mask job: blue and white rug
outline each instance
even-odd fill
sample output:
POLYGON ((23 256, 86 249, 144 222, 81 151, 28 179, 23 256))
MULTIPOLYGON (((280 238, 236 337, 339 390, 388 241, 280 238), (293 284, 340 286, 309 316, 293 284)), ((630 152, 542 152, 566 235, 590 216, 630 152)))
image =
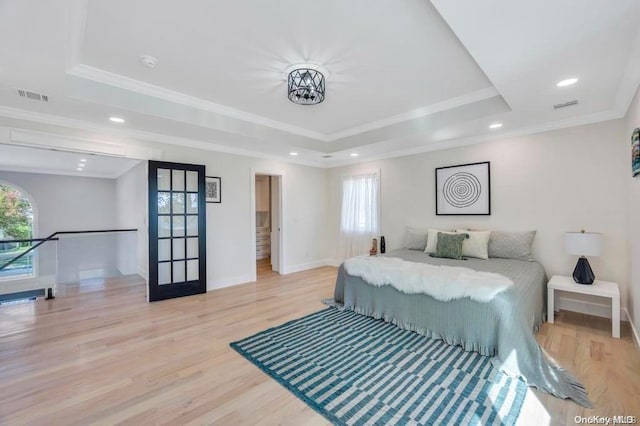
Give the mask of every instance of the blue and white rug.
POLYGON ((230 344, 233 348, 334 424, 357 425, 390 424, 407 425, 455 424, 506 425, 515 423, 522 407, 528 387, 523 381, 509 377, 492 366, 490 358, 399 328, 390 323, 334 308, 329 308, 230 344))

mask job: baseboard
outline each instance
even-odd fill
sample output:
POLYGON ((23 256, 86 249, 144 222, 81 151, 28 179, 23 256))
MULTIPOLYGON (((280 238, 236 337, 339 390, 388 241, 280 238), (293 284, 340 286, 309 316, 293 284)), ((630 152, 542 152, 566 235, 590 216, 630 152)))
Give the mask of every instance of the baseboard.
POLYGON ((55 280, 55 276, 51 275, 37 277, 8 280, 0 282, 0 294, 8 294, 12 293, 50 288, 55 288, 56 285, 55 280))
MULTIPOLYGON (((255 282, 255 278, 252 274, 240 275, 242 276, 231 277, 215 280, 208 281, 207 286, 207 291, 209 291, 251 282, 255 282)), ((290 274, 320 267, 330 265, 331 260, 323 259, 307 263, 283 267, 282 275, 290 274)))
POLYGON ((328 259, 327 262, 327 266, 330 266, 339 267, 342 262, 341 262, 336 259, 328 259))
POLYGON ((282 274, 284 275, 292 273, 299 272, 320 267, 327 266, 333 266, 330 259, 323 259, 314 261, 302 264, 285 266, 282 274))
MULTIPOLYGON (((573 299, 566 297, 557 297, 555 303, 555 310, 564 310, 607 318, 611 319, 611 305, 591 302, 573 299)), ((620 310, 620 317, 621 321, 628 321, 629 319, 626 309, 622 308, 620 310)))
POLYGON ((628 309, 624 309, 628 321, 631 327, 633 340, 634 340, 638 348, 640 348, 640 336, 636 327, 627 310, 628 309))
POLYGON ((210 291, 223 288, 246 283, 253 281, 251 274, 244 275, 235 277, 230 277, 222 279, 216 280, 208 281, 207 286, 207 291, 210 291))
POLYGON ((106 275, 106 271, 103 269, 94 269, 92 270, 84 270, 78 271, 78 280, 86 280, 104 278, 106 275))
POLYGON ((138 266, 136 270, 138 275, 140 275, 146 281, 148 281, 148 274, 146 269, 139 266, 138 266))

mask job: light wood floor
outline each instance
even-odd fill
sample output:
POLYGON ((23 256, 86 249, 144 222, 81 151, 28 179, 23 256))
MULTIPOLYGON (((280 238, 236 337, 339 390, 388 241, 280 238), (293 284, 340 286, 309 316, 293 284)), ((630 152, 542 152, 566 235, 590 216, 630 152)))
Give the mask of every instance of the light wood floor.
POLYGON ((266 258, 264 259, 260 259, 256 261, 257 280, 261 281, 265 279, 278 277, 279 273, 273 271, 270 258, 266 258))
MULTIPOLYGON (((147 304, 144 283, 137 276, 65 287, 65 296, 49 301, 39 300, 35 303, 0 307, 0 424, 44 424, 61 425, 112 424, 291 424, 327 424, 323 418, 231 349, 229 343, 267 328, 324 308, 320 300, 332 296, 336 268, 325 267, 285 276, 273 275, 254 283, 213 291, 208 294, 147 304)), ((555 324, 544 324, 537 339, 560 363, 573 372, 585 383, 596 406, 595 410, 586 410, 569 401, 562 401, 536 391, 528 396, 521 419, 524 424, 545 424, 552 418, 551 424, 572 424, 575 415, 640 415, 640 352, 631 341, 628 325, 623 326, 621 340, 610 338, 610 321, 561 311, 555 324)))

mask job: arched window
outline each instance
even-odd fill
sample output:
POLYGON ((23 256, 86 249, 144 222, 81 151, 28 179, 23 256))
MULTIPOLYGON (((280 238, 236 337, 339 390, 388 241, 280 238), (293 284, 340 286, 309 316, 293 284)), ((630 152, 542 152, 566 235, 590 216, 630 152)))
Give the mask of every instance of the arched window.
MULTIPOLYGON (((0 240, 23 240, 33 238, 34 230, 34 207, 28 195, 15 187, 0 182, 0 240)), ((34 253, 31 252, 0 271, 0 280, 24 278, 34 276, 34 253)), ((10 243, 0 243, 0 267, 23 252, 25 252, 32 245, 28 242, 14 242, 10 243)))

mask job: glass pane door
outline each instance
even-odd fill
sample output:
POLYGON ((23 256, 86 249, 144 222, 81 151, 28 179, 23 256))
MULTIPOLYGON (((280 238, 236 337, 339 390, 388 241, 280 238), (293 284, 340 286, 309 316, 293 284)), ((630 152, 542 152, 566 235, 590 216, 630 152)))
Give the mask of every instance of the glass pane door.
POLYGON ((206 218, 204 189, 205 185, 205 166, 149 161, 149 300, 153 301, 202 293, 206 292, 206 218))

